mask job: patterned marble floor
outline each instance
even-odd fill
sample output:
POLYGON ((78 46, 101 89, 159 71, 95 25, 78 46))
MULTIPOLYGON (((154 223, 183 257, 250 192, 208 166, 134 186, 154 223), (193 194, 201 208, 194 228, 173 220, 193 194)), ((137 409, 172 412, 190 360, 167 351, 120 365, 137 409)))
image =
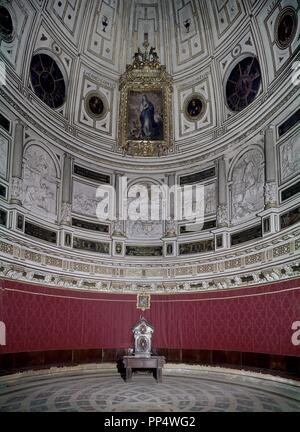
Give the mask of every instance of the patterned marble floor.
POLYGON ((113 369, 101 370, 68 370, 57 373, 19 374, 12 377, 1 377, 0 382, 0 412, 35 411, 68 411, 141 412, 164 412, 223 411, 233 412, 250 411, 300 411, 300 384, 290 380, 277 379, 264 375, 245 373, 240 373, 213 368, 200 369, 179 367, 175 367, 164 371, 163 383, 158 384, 151 375, 134 375, 132 382, 126 383, 113 369))

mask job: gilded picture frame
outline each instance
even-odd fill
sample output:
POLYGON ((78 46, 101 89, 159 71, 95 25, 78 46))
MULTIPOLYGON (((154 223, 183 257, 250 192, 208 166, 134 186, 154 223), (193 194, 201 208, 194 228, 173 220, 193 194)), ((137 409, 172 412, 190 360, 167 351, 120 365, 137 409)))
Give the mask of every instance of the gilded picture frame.
POLYGON ((143 311, 147 309, 150 309, 151 303, 151 296, 150 294, 140 293, 138 294, 137 295, 137 309, 141 309, 143 311))
POLYGON ((129 65, 120 80, 120 104, 119 127, 119 149, 124 154, 149 157, 157 156, 161 156, 173 151, 172 130, 172 81, 170 75, 166 72, 165 67, 158 64, 154 67, 150 63, 137 67, 129 65))

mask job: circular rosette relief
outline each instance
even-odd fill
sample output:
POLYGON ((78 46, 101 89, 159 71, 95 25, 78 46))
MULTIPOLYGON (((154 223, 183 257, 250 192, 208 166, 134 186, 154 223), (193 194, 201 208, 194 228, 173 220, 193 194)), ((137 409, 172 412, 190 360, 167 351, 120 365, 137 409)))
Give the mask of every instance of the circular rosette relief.
POLYGON ((286 7, 281 11, 276 20, 275 27, 275 41, 279 48, 284 49, 290 46, 296 34, 298 21, 296 12, 294 8, 290 7, 286 7))

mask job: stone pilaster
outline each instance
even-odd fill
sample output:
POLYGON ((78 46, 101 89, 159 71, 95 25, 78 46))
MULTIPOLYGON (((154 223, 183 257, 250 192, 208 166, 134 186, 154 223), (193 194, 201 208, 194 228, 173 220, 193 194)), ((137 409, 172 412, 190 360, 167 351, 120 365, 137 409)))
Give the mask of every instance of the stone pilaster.
POLYGON ((228 211, 227 192, 226 169, 226 164, 224 158, 220 158, 218 162, 218 184, 217 207, 217 227, 227 227, 229 222, 228 219, 228 211))
POLYGON ((62 193, 61 216, 61 223, 67 225, 71 225, 72 198, 72 158, 70 154, 66 153, 64 156, 63 170, 62 183, 62 193))
POLYGON ((265 143, 264 141, 265 157, 265 209, 269 208, 276 207, 278 203, 278 198, 276 172, 276 155, 275 148, 274 127, 269 125, 265 132, 265 143))
POLYGON ((23 158, 24 136, 24 126, 22 122, 18 120, 15 126, 14 143, 13 147, 12 162, 12 168, 11 191, 11 203, 21 204, 22 200, 23 191, 22 190, 22 168, 23 158))
MULTIPOLYGON (((170 197, 170 204, 169 202, 170 210, 170 219, 174 219, 174 215, 175 213, 174 209, 175 201, 173 193, 170 197)), ((168 185, 169 189, 170 189, 175 186, 175 173, 172 173, 167 176, 168 180, 168 185)))
POLYGON ((113 222, 112 227, 112 236, 123 237, 125 236, 124 227, 124 222, 120 217, 122 212, 121 211, 120 207, 122 204, 122 200, 120 196, 123 192, 121 184, 121 180, 123 175, 123 173, 115 172, 114 181, 115 197, 116 201, 115 206, 115 212, 116 220, 113 222))

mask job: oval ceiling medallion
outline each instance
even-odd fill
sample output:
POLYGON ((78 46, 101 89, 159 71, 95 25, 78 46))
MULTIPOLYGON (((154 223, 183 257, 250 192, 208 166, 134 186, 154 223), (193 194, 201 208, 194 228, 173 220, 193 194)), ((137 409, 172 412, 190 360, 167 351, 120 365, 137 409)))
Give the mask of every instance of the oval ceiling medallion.
POLYGON ((248 106, 255 98, 260 90, 261 82, 261 73, 258 61, 255 57, 249 56, 240 61, 232 70, 226 84, 226 100, 229 108, 233 111, 237 112, 242 110, 248 106))
POLYGON ((85 101, 85 105, 87 113, 92 117, 98 120, 103 118, 106 115, 107 111, 107 103, 106 99, 100 92, 94 91, 95 92, 90 92, 86 97, 85 101))
POLYGON ((13 36, 13 31, 14 31, 12 18, 10 13, 6 7, 0 6, 0 34, 2 38, 3 39, 8 42, 12 40, 13 36))
POLYGON ((277 44, 281 49, 285 49, 290 45, 294 38, 296 33, 297 27, 297 20, 298 22, 296 11, 292 7, 288 7, 283 9, 277 18, 275 26, 275 39, 277 44))
POLYGON ((184 106, 184 112, 188 120, 197 121, 204 116, 204 115, 206 111, 206 102, 202 96, 198 94, 193 94, 186 99, 184 106))
POLYGON ((51 108, 57 108, 63 105, 66 95, 66 87, 63 75, 59 67, 53 58, 45 54, 35 54, 32 59, 30 68, 31 78, 31 82, 36 95, 51 108))

